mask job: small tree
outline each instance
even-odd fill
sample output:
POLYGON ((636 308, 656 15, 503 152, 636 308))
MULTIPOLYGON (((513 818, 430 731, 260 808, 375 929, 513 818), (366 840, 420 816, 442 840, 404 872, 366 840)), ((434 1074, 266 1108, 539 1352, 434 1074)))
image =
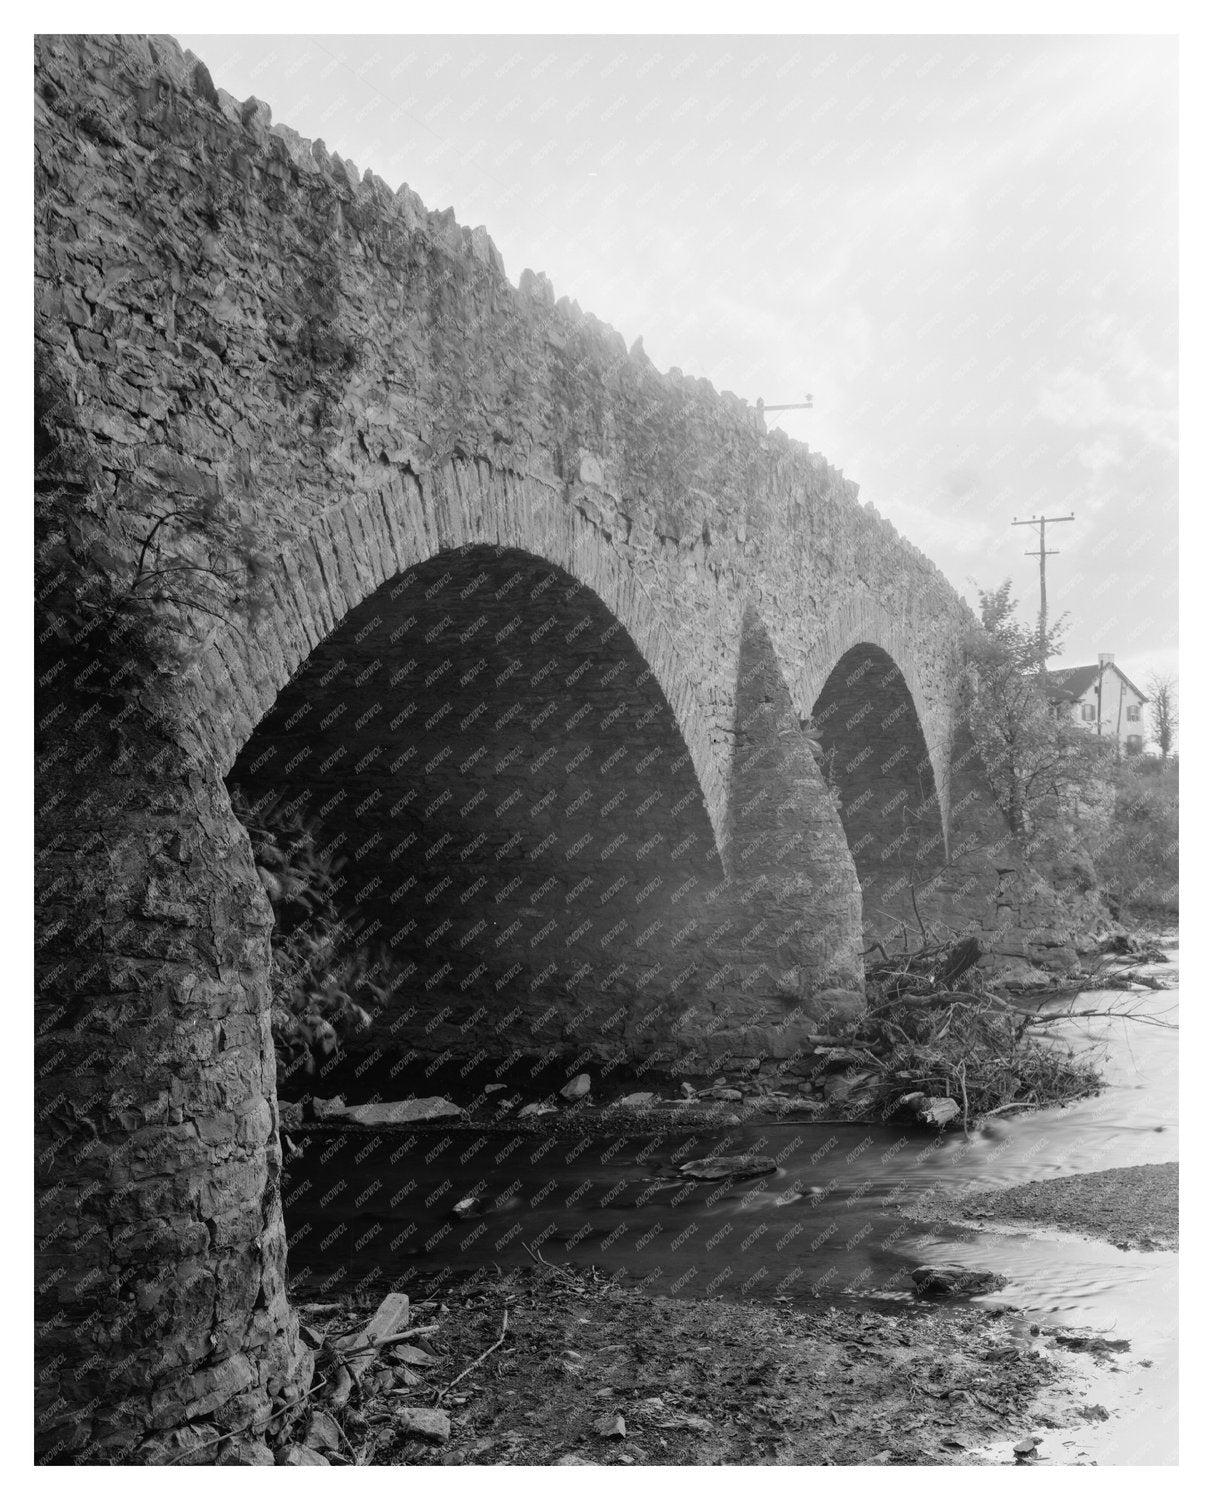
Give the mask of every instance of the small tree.
POLYGON ((1179 723, 1176 683, 1172 677, 1154 672, 1147 682, 1151 700, 1150 708, 1153 736, 1160 749, 1163 766, 1173 749, 1179 723))
MULTIPOLYGON (((1047 680, 1040 674, 1041 642, 1039 632, 1025 627, 1016 617, 1017 601, 1011 598, 1009 578, 993 591, 979 590, 982 627, 966 642, 970 677, 969 717, 974 739, 982 755, 996 800, 1018 836, 1026 836, 1047 806, 1054 811, 1088 787, 1097 776, 1104 749, 1092 735, 1058 719, 1047 692, 1047 680)), ((1048 629, 1045 639, 1046 658, 1057 654, 1065 626, 1064 617, 1048 629)))

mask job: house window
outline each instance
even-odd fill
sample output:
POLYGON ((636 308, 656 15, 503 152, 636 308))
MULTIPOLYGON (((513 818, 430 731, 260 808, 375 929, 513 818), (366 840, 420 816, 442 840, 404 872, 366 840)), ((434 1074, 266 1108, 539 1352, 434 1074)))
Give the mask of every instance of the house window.
POLYGON ((1082 717, 1083 722, 1094 722, 1096 719, 1096 706, 1089 704, 1085 704, 1081 705, 1082 717))
POLYGON ((1127 704, 1126 715, 1127 721, 1133 723, 1139 723, 1141 719, 1140 705, 1136 704, 1127 704))
POLYGON ((1142 749, 1142 736, 1138 734, 1133 734, 1126 737, 1126 754, 1131 755, 1141 754, 1142 749))

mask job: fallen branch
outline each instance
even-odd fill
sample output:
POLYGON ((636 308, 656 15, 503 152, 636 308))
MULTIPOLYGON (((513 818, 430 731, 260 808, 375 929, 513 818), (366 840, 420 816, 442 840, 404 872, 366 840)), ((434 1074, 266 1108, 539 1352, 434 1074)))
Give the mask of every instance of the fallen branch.
POLYGON ((962 1060, 959 1066, 959 1081, 962 1095, 963 1107, 963 1114, 962 1127, 966 1140, 969 1138, 969 1104, 966 1083, 966 1062, 962 1060))
POLYGON ((540 1251, 533 1250, 530 1245, 523 1242, 523 1247, 535 1262, 544 1266, 557 1274, 562 1276, 573 1285, 577 1285, 577 1278, 565 1268, 556 1266, 546 1260, 540 1251))
POLYGON ((462 1379, 481 1363, 504 1342, 508 1328, 508 1307, 503 1312, 502 1330, 499 1338, 451 1382, 440 1390, 435 1398, 435 1404, 439 1403, 462 1379))
POLYGON ((343 1362, 351 1356, 373 1352, 378 1349, 388 1347, 415 1337, 427 1335, 439 1331, 439 1325, 435 1323, 399 1331, 381 1339, 364 1343, 345 1346, 333 1343, 329 1346, 343 1362))

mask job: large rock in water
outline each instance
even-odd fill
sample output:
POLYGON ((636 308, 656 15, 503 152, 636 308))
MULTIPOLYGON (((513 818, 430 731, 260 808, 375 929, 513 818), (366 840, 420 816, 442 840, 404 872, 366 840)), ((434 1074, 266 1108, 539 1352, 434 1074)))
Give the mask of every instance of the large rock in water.
POLYGON ((461 1108, 442 1096, 400 1101, 386 1101, 349 1107, 342 1116, 344 1120, 368 1126, 399 1124, 457 1116, 462 1113, 461 1108))
POLYGON ((911 1276, 917 1296, 938 1299, 980 1295, 999 1290, 1007 1284, 1007 1278, 997 1273, 955 1266, 923 1267, 913 1270, 911 1276))
POLYGON ((757 1156, 723 1156, 691 1161, 684 1164, 679 1169, 682 1175, 696 1180, 713 1181, 728 1178, 749 1178, 764 1175, 777 1170, 777 1163, 769 1157, 757 1156))

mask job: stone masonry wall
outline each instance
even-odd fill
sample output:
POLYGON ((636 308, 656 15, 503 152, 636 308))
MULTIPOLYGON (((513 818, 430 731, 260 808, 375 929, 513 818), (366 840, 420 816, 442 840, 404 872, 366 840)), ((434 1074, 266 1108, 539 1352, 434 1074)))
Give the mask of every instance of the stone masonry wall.
MULTIPOLYGON (((680 926, 663 926, 654 960, 675 973, 702 963, 685 1044, 787 1049, 810 1018, 815 990, 858 983, 859 897, 843 829, 809 750, 795 737, 842 654, 866 640, 888 653, 907 685, 947 818, 957 645, 970 616, 937 569, 882 522, 823 459, 772 433, 743 401, 650 361, 529 271, 512 287, 490 240, 271 122, 264 103, 233 101, 169 38, 39 36, 36 41, 35 296, 39 367, 63 399, 43 420, 59 446, 84 456, 61 471, 60 517, 92 539, 42 596, 40 686, 38 1036, 40 1455, 154 1460, 269 1415, 302 1391, 310 1374, 285 1297, 272 1046, 268 1034, 268 915, 222 777, 289 760, 291 680, 316 692, 334 652, 370 647, 378 592, 419 566, 434 580, 488 548, 522 554, 577 593, 581 617, 618 625, 619 683, 552 687, 550 701, 589 702, 600 726, 593 766, 609 760, 610 715, 622 706, 633 787, 602 772, 594 796, 626 790, 632 815, 666 837, 642 859, 627 934, 672 920, 673 893, 698 869, 680 926), (174 597, 159 621, 176 632, 176 653, 114 661, 100 677, 67 648, 59 610, 95 585, 136 615, 148 564, 174 597), (204 590, 215 571, 243 558, 255 610, 204 590), (643 810, 646 774, 665 799, 643 810), (198 516, 220 537, 208 551, 198 516)), ((319 792, 330 754, 435 757, 426 741, 362 736, 369 719, 350 738, 317 735, 304 789, 319 792)), ((543 674, 578 670, 570 616, 558 650, 528 657, 526 724, 545 713, 543 674)), ((548 717, 525 746, 530 766, 556 748, 571 789, 592 779, 573 737, 548 717)), ((563 902, 572 859, 549 939, 575 947, 605 935, 563 902)), ((544 917, 521 887, 506 900, 512 923, 544 917)), ((376 695, 344 674, 354 727, 376 695)), ((351 776, 362 798, 378 789, 375 758, 351 776)), ((529 826, 561 818, 573 797, 543 805, 529 826)), ((478 659, 460 631, 456 684, 478 659)), ((533 804, 556 788, 552 756, 533 804)))

